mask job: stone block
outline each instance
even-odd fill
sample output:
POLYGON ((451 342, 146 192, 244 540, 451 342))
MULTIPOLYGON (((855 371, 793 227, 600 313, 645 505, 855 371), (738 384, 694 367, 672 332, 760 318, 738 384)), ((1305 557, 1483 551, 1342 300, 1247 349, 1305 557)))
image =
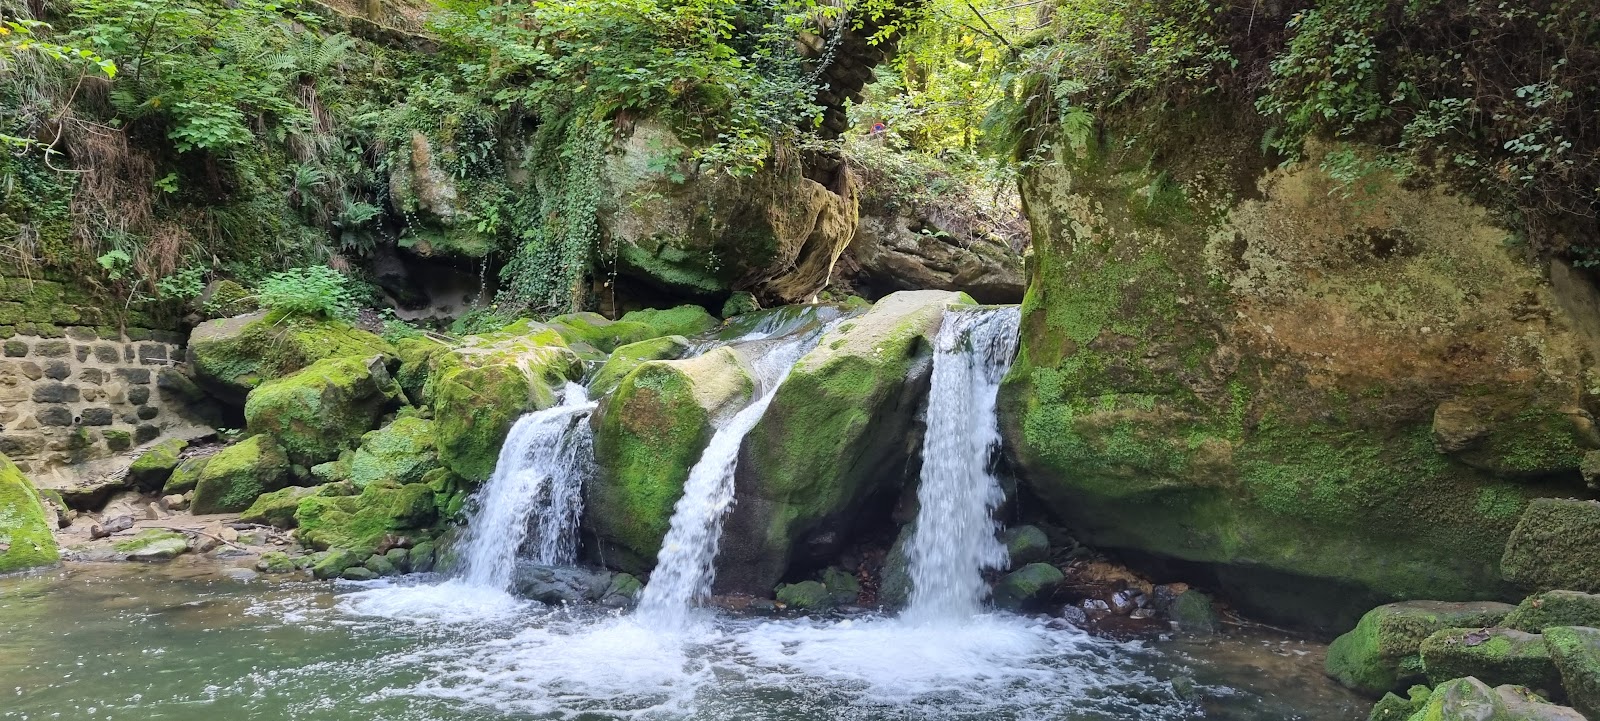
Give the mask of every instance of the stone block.
POLYGON ((151 383, 152 375, 150 369, 138 368, 118 368, 114 370, 114 375, 118 378, 134 385, 145 385, 151 383))
POLYGON ((36 381, 43 377, 43 370, 41 366, 31 361, 22 361, 17 364, 17 371, 25 378, 36 381))
POLYGON ((29 352, 29 347, 27 343, 19 339, 12 339, 5 342, 3 348, 5 357, 26 357, 29 352))
POLYGON ((0 434, 0 453, 13 458, 33 456, 43 452, 46 448, 46 440, 42 434, 33 432, 19 432, 0 434))
POLYGON ((90 354, 90 350, 88 346, 79 345, 75 347, 75 356, 78 362, 86 362, 90 354))
POLYGON ((114 421, 115 415, 112 409, 104 407, 92 407, 83 409, 79 415, 81 424, 87 426, 110 426, 114 421))
POLYGON ((151 420, 155 418, 159 415, 159 409, 153 406, 143 406, 137 409, 136 415, 139 420, 151 420))
POLYGON ((67 380, 71 375, 71 365, 65 361, 61 360, 50 360, 45 363, 44 368, 44 375, 51 379, 61 381, 67 380))
POLYGON ((34 386, 32 393, 32 400, 37 403, 71 403, 78 402, 81 397, 80 389, 74 385, 63 384, 58 382, 44 382, 34 386))
POLYGON ((118 350, 117 346, 100 342, 92 347, 92 352, 96 360, 102 363, 112 364, 119 362, 121 355, 118 350))
POLYGON ((148 402, 151 394, 149 387, 143 386, 137 386, 128 389, 126 396, 126 401, 131 404, 136 405, 142 405, 148 402))
POLYGON ((154 425, 148 424, 144 424, 136 427, 134 431, 134 437, 136 444, 142 444, 150 441, 160 436, 160 429, 154 425))
POLYGON ((166 365, 168 362, 168 352, 166 346, 161 344, 143 344, 138 347, 139 364, 144 365, 166 365))
POLYGON ((97 334, 94 328, 82 326, 73 326, 65 329, 65 336, 73 340, 82 341, 92 341, 97 339, 97 334))
POLYGON ((79 374, 77 379, 80 384, 93 385, 98 385, 105 382, 109 376, 104 370, 96 368, 84 368, 79 374))
POLYGON ((65 406, 55 405, 42 408, 35 411, 34 416, 39 423, 46 426, 65 427, 71 426, 73 421, 73 415, 70 409, 65 406))
POLYGON ((68 356, 71 351, 71 345, 68 341, 60 339, 49 339, 37 342, 34 347, 34 352, 40 356, 48 358, 60 358, 68 356))

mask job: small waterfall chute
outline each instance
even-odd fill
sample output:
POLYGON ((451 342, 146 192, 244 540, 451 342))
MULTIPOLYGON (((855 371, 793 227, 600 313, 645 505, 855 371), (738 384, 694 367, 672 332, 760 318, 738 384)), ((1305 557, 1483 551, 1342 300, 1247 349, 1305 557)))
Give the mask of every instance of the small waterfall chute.
POLYGON ((981 572, 1001 567, 1007 562, 1005 547, 998 541, 993 512, 1005 497, 990 469, 991 455, 1000 442, 996 412, 999 385, 1015 356, 1021 314, 1017 307, 948 310, 936 341, 918 498, 920 505, 915 530, 907 549, 912 588, 910 603, 903 617, 914 623, 961 622, 977 614, 988 591, 981 572))
POLYGON ((528 546, 530 560, 543 565, 567 565, 575 561, 577 546, 577 525, 582 512, 582 484, 593 468, 592 433, 587 418, 597 404, 589 400, 582 385, 567 384, 560 405, 524 415, 514 424, 500 451, 494 473, 477 496, 477 508, 470 521, 462 547, 463 567, 460 577, 469 585, 508 591, 519 551, 528 546))

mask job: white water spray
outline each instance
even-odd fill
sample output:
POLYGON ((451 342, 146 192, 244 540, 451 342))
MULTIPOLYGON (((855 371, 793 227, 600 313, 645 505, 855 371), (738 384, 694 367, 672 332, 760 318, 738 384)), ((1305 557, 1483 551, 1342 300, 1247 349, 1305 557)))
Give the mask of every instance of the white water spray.
POLYGON ((1015 356, 1020 320, 1018 307, 946 311, 936 343, 918 497, 920 505, 916 529, 907 550, 913 592, 904 619, 917 624, 966 621, 978 613, 987 590, 981 571, 1004 566, 1007 560, 1006 548, 998 541, 993 511, 1003 500, 1003 492, 989 469, 991 454, 1000 441, 995 408, 1000 383, 1015 356))
POLYGON ((673 514, 654 571, 641 596, 638 615, 646 625, 661 629, 682 629, 687 625, 692 609, 710 595, 723 518, 734 499, 734 479, 741 442, 761 418, 793 366, 815 343, 815 337, 787 340, 770 350, 755 363, 760 396, 717 430, 691 472, 673 514))
POLYGON ((478 509, 470 521, 463 545, 464 568, 461 578, 469 585, 503 591, 509 590, 518 553, 525 543, 531 547, 531 561, 547 565, 566 565, 575 560, 583 480, 590 474, 593 462, 592 435, 587 417, 597 404, 588 400, 584 387, 568 383, 561 405, 524 415, 512 427, 502 447, 492 477, 478 495, 478 509))

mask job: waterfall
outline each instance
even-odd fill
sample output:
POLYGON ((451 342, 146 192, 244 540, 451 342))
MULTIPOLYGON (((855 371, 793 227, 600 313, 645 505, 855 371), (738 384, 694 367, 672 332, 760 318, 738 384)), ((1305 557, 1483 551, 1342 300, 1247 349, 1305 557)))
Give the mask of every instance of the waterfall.
POLYGON ((787 340, 777 345, 756 362, 759 397, 718 428, 691 472, 673 514, 652 575, 640 598, 639 615, 648 625, 669 630, 686 626, 692 608, 710 595, 724 515, 733 502, 735 473, 740 443, 761 418, 793 366, 814 344, 819 332, 808 338, 787 340))
POLYGON ((920 507, 907 553, 912 584, 911 602, 903 617, 917 624, 965 620, 978 613, 987 590, 981 571, 1005 566, 1006 548, 998 541, 993 511, 1003 500, 1003 492, 989 469, 991 454, 1000 441, 995 407, 1000 383, 1015 356, 1021 314, 1017 307, 947 310, 936 343, 918 496, 920 507))
POLYGON ((592 433, 587 417, 597 404, 588 400, 584 387, 569 383, 558 406, 524 415, 512 427, 502 447, 492 477, 478 494, 477 508, 468 525, 463 547, 464 566, 462 578, 468 585, 508 591, 519 549, 528 544, 535 562, 548 565, 569 565, 575 560, 582 485, 593 464, 592 433))

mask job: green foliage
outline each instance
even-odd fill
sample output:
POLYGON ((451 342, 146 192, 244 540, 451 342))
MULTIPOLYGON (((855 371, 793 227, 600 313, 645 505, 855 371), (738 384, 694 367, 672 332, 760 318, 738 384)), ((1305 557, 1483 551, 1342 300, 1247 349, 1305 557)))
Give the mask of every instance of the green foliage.
POLYGON ((176 300, 188 300, 199 297, 205 290, 205 269, 196 266, 192 266, 178 271, 157 281, 157 290, 162 298, 176 300))
POLYGON ((275 273, 262 282, 258 291, 261 305, 290 317, 301 316, 348 320, 354 319, 357 307, 349 278, 327 266, 308 266, 275 273))

